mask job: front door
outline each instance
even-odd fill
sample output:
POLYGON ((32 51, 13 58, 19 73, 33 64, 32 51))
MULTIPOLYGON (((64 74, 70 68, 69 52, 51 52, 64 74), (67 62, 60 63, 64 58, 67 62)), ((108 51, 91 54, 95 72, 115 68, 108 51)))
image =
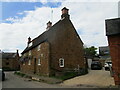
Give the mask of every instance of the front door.
POLYGON ((36 58, 34 58, 34 75, 36 72, 36 58))

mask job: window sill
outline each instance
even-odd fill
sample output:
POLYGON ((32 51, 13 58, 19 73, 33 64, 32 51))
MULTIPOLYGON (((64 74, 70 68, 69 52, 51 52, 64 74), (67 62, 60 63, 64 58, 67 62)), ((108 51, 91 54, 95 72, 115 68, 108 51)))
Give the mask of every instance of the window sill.
POLYGON ((65 66, 59 66, 63 68, 65 66))

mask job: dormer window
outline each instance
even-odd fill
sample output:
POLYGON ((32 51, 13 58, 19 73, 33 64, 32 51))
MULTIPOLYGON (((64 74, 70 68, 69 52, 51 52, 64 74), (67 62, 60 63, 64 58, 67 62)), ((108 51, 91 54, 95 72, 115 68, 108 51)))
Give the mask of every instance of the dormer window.
POLYGON ((28 47, 31 47, 33 43, 31 41, 28 45, 28 47))

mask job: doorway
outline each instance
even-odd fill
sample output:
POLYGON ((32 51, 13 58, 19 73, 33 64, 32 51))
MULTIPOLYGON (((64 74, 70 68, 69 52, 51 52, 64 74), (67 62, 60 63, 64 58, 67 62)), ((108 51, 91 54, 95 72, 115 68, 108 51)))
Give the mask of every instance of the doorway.
POLYGON ((34 75, 36 72, 36 58, 34 58, 34 75))

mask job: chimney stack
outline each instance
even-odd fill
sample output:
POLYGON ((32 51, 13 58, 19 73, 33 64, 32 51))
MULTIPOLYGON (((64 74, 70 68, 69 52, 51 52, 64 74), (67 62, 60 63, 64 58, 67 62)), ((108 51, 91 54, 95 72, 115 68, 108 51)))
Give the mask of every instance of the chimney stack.
POLYGON ((28 41, 28 45, 31 41, 31 38, 29 36, 28 41))
POLYGON ((52 26, 52 22, 49 21, 47 24, 47 26, 46 30, 49 30, 52 26))
POLYGON ((17 56, 19 56, 19 53, 18 48, 16 54, 17 52, 17 56))
POLYGON ((65 7, 61 10, 62 12, 61 18, 69 18, 69 12, 68 14, 69 9, 68 9, 65 7))

